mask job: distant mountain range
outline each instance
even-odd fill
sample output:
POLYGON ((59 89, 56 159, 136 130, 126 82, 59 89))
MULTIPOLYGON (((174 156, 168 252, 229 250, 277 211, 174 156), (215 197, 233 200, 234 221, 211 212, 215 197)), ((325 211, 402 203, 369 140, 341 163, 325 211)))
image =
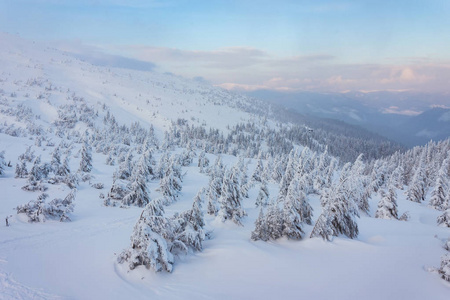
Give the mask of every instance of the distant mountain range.
POLYGON ((248 92, 250 96, 286 107, 302 114, 316 117, 340 120, 353 125, 357 125, 403 144, 408 147, 425 144, 431 139, 436 140, 444 139, 450 136, 450 109, 446 108, 450 106, 450 95, 444 95, 406 92, 376 92, 364 93, 360 92, 338 93, 288 92, 282 92, 263 90, 248 92))

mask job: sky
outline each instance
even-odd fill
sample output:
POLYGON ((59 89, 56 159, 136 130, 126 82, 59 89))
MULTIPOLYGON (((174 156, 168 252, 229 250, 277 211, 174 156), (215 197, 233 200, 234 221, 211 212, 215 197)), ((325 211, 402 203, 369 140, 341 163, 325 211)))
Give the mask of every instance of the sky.
POLYGON ((142 70, 147 67, 192 78, 197 77, 228 89, 247 90, 266 89, 284 91, 297 91, 302 90, 328 92, 391 90, 407 90, 447 94, 450 83, 450 1, 444 0, 347 1, 255 0, 200 1, 196 0, 139 1, 135 0, 60 1, 56 0, 0 0, 0 31, 17 34, 25 38, 47 41, 92 61, 110 61, 119 58, 124 66, 128 61, 135 67, 142 62, 142 70))

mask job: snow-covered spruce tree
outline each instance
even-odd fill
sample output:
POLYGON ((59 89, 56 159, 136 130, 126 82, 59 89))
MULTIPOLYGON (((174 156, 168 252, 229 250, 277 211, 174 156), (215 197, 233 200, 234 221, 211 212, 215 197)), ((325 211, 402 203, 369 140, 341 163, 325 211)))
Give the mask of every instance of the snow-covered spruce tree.
POLYGON ((63 199, 56 198, 51 201, 45 206, 44 213, 46 218, 57 219, 61 222, 70 221, 69 215, 74 209, 74 202, 76 195, 77 189, 72 189, 68 195, 63 199))
POLYGON ((18 206, 16 209, 18 214, 21 213, 26 213, 29 222, 43 222, 47 219, 57 219, 61 222, 70 221, 69 213, 73 212, 74 205, 73 202, 75 198, 76 192, 74 188, 63 200, 58 198, 54 199, 48 203, 45 203, 45 199, 48 198, 48 194, 44 193, 38 196, 37 200, 33 200, 28 203, 24 205, 18 206))
POLYGON ((278 198, 278 202, 282 202, 287 193, 289 186, 297 171, 297 166, 298 168, 297 161, 298 157, 294 149, 290 151, 288 162, 283 176, 281 180, 279 193, 278 198))
POLYGON ((131 177, 131 181, 129 185, 129 192, 123 197, 122 202, 123 205, 134 205, 139 207, 143 207, 150 202, 149 192, 147 188, 146 179, 146 167, 142 164, 137 164, 134 169, 131 177))
POLYGON ((87 173, 91 172, 92 168, 92 148, 88 142, 86 141, 84 141, 83 146, 81 150, 81 159, 79 169, 79 171, 87 173))
POLYGON ((256 199, 256 206, 261 206, 259 207, 266 206, 267 206, 269 197, 269 193, 267 185, 267 183, 264 179, 261 184, 260 189, 258 195, 256 199))
POLYGON ((131 246, 118 256, 118 263, 127 263, 130 270, 134 269, 140 265, 150 268, 158 272, 163 271, 172 272, 174 260, 173 254, 170 252, 166 237, 173 233, 167 231, 172 229, 170 222, 164 215, 164 211, 161 200, 157 199, 151 201, 147 204, 142 212, 140 217, 134 227, 131 237, 131 246))
POLYGON ((209 172, 210 177, 208 187, 206 191, 207 205, 207 213, 211 215, 216 215, 218 212, 218 201, 221 195, 222 191, 222 186, 225 169, 223 165, 221 160, 221 156, 219 155, 216 160, 209 172))
POLYGON ((240 184, 239 179, 241 175, 239 171, 235 166, 230 171, 226 171, 223 179, 221 191, 221 195, 219 200, 220 204, 220 208, 218 214, 223 222, 227 220, 231 220, 238 225, 242 225, 241 220, 246 214, 241 205, 242 198, 240 190, 240 184))
POLYGON ((240 190, 242 197, 249 198, 248 191, 252 184, 252 182, 250 182, 249 183, 247 171, 248 173, 248 165, 245 161, 243 157, 239 157, 238 161, 235 167, 239 170, 240 170, 240 176, 239 180, 240 184, 240 190))
POLYGON ((203 214, 202 209, 202 200, 204 193, 204 189, 202 189, 196 195, 191 209, 182 213, 179 218, 175 218, 175 223, 179 226, 175 226, 175 240, 181 241, 185 247, 190 248, 196 251, 202 251, 203 247, 203 242, 206 236, 204 230, 205 223, 203 214))
MULTIPOLYGON (((368 215, 369 209, 369 204, 368 200, 370 197, 370 190, 367 177, 364 174, 365 165, 363 161, 363 154, 360 154, 357 158, 349 171, 345 181, 347 191, 350 196, 357 205, 360 210, 368 215)), ((384 178, 384 174, 382 177, 384 178)))
POLYGON ((268 208, 265 218, 267 227, 267 233, 270 239, 276 240, 277 239, 281 237, 283 232, 283 219, 282 210, 279 209, 278 205, 278 201, 272 201, 272 202, 268 208))
POLYGON ((143 153, 142 160, 140 163, 144 164, 145 170, 147 172, 145 172, 147 180, 150 180, 151 178, 154 174, 153 168, 155 164, 155 161, 153 157, 153 150, 150 148, 143 153))
MULTIPOLYGON (((448 204, 446 203, 447 193, 449 189, 448 184, 447 167, 447 163, 445 160, 444 162, 438 172, 438 174, 436 177, 436 181, 431 196, 430 202, 430 206, 438 210, 445 210, 448 204)), ((448 157, 446 160, 449 160, 448 157)))
POLYGON ((295 240, 301 239, 304 232, 302 228, 302 220, 300 208, 299 203, 290 193, 290 189, 284 201, 283 214, 283 226, 282 235, 290 239, 297 239, 295 240))
POLYGON ((60 167, 62 163, 61 160, 61 155, 60 146, 57 147, 56 146, 52 154, 51 163, 50 163, 52 167, 54 173, 56 174, 57 170, 59 170, 60 167))
POLYGON ((261 152, 260 152, 257 159, 257 164, 255 169, 252 175, 251 180, 255 182, 260 182, 262 181, 261 177, 263 173, 264 169, 264 165, 261 156, 261 152))
POLYGON ((266 216, 264 214, 262 206, 261 206, 260 210, 259 215, 255 222, 255 228, 252 232, 251 235, 251 239, 254 241, 260 240, 264 241, 268 241, 269 239, 268 229, 267 224, 266 216))
POLYGON ((324 210, 322 214, 319 217, 315 224, 311 233, 310 238, 317 237, 321 237, 325 240, 331 241, 331 236, 333 236, 333 231, 331 221, 332 217, 328 216, 328 210, 324 210))
POLYGON ((286 197, 285 206, 287 200, 293 202, 295 209, 299 212, 301 222, 310 225, 312 224, 312 212, 313 210, 309 203, 308 203, 306 195, 302 187, 303 181, 300 180, 305 177, 304 175, 298 178, 299 175, 297 174, 292 181, 289 187, 288 192, 286 197))
POLYGON ((115 178, 126 180, 128 180, 130 177, 133 169, 132 164, 133 157, 132 150, 129 150, 126 156, 125 155, 125 160, 121 163, 120 164, 118 170, 116 171, 115 178))
POLYGON ((383 190, 380 191, 381 198, 378 204, 378 208, 375 214, 375 218, 388 219, 398 219, 398 214, 396 196, 395 188, 390 184, 387 192, 383 190))
POLYGON ((4 151, 1 151, 0 154, 0 175, 3 175, 4 173, 4 169, 6 165, 5 159, 4 156, 4 151))
POLYGON ((404 171, 403 167, 400 165, 396 167, 396 168, 391 175, 390 182, 397 188, 403 190, 404 180, 404 174, 403 176, 404 171))
POLYGON ((427 185, 426 180, 425 166, 426 164, 425 157, 426 151, 423 151, 417 168, 411 181, 408 186, 407 195, 406 199, 413 202, 421 202, 425 200, 426 190, 427 185))
POLYGON ((444 227, 450 227, 450 207, 448 207, 443 213, 442 215, 438 216, 437 220, 437 224, 444 227))
POLYGON ((30 171, 28 176, 27 185, 23 186, 22 189, 28 191, 38 191, 36 190, 44 191, 48 188, 40 182, 45 176, 45 170, 47 170, 40 165, 41 161, 41 160, 40 156, 37 156, 34 161, 33 165, 30 171))
POLYGON ((160 185, 158 189, 162 194, 168 203, 164 204, 169 204, 176 201, 180 192, 182 188, 182 180, 181 167, 176 157, 174 156, 169 159, 169 164, 166 169, 164 174, 160 181, 160 185))
POLYGON ((153 179, 159 179, 163 178, 166 171, 169 165, 170 156, 168 151, 167 151, 163 153, 158 162, 154 171, 153 179))
POLYGON ((441 258, 441 264, 439 269, 438 270, 439 275, 440 273, 441 278, 445 280, 450 282, 450 253, 445 253, 441 258))
POLYGON ((48 194, 44 193, 41 193, 36 200, 32 200, 28 202, 29 203, 23 205, 19 205, 16 209, 18 214, 22 213, 26 214, 28 218, 28 222, 44 222, 45 220, 44 212, 45 206, 45 199, 48 198, 48 194))
POLYGON ((20 166, 18 162, 16 165, 15 172, 15 178, 26 178, 28 175, 27 166, 26 168, 26 163, 23 159, 20 164, 20 166))
POLYGON ((330 230, 315 226, 311 235, 311 237, 320 236, 325 239, 330 240, 330 236, 324 236, 331 231, 333 236, 338 236, 339 234, 343 234, 348 237, 353 239, 357 236, 359 232, 357 223, 354 217, 359 217, 359 209, 353 200, 349 195, 350 191, 346 190, 345 180, 334 185, 329 189, 325 191, 322 197, 326 198, 326 201, 322 201, 325 206, 322 214, 319 218, 322 226, 328 225, 330 226, 330 230))
POLYGON ((200 169, 200 173, 205 173, 207 168, 208 168, 209 164, 209 159, 206 157, 205 152, 206 151, 202 150, 199 155, 198 160, 198 166, 200 169))

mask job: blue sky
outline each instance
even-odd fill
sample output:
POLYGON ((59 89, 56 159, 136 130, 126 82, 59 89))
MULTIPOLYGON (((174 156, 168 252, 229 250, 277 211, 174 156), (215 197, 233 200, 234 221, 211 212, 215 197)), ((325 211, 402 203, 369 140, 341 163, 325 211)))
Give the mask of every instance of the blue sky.
POLYGON ((215 84, 228 88, 247 89, 265 88, 269 89, 339 91, 352 89, 367 90, 395 90, 414 89, 443 92, 449 83, 450 41, 450 1, 435 0, 423 1, 296 1, 280 0, 276 1, 256 0, 201 1, 193 0, 164 1, 108 0, 89 1, 27 0, 0 0, 0 30, 11 33, 17 33, 26 38, 57 41, 66 47, 85 54, 103 52, 154 63, 162 70, 174 72, 188 77, 201 76, 215 84))

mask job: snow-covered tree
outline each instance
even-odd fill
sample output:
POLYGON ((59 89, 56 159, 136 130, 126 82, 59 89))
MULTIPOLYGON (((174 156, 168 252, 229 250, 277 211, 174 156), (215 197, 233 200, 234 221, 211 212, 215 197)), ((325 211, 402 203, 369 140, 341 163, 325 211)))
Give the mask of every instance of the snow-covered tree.
POLYGON ((265 206, 268 204, 269 194, 267 183, 264 179, 261 184, 260 189, 258 195, 256 199, 256 206, 265 206))
POLYGON ((283 219, 282 210, 279 209, 277 201, 272 201, 271 205, 269 206, 265 217, 266 217, 267 231, 269 238, 275 240, 281 237, 283 232, 283 219))
POLYGON ((141 264, 147 268, 151 268, 157 272, 163 271, 172 272, 174 260, 173 254, 169 251, 169 247, 166 239, 171 233, 166 231, 171 229, 170 222, 164 215, 164 211, 161 200, 157 199, 149 202, 145 207, 133 230, 131 237, 131 246, 118 256, 118 263, 127 263, 130 270, 134 269, 141 264))
POLYGON ((146 166, 142 164, 138 164, 135 168, 131 177, 131 181, 129 185, 129 192, 124 196, 122 200, 122 204, 127 205, 135 205, 141 207, 143 207, 150 202, 149 190, 148 192, 146 181, 146 166))
POLYGON ((446 227, 450 227, 450 207, 443 212, 443 214, 438 217, 437 220, 438 225, 446 227))
POLYGON ((16 164, 15 173, 15 178, 25 178, 29 175, 28 174, 26 163, 23 159, 20 164, 18 163, 16 164))
POLYGON ((132 173, 133 167, 132 165, 133 157, 132 151, 130 150, 125 157, 124 161, 120 163, 119 168, 115 173, 114 176, 115 179, 121 179, 128 180, 130 177, 132 173))
POLYGON ((41 193, 36 200, 32 200, 26 204, 18 206, 16 209, 18 214, 22 213, 26 214, 28 218, 28 222, 44 222, 45 220, 44 212, 45 206, 45 199, 48 198, 48 194, 44 193, 41 193))
POLYGON ((390 185, 387 192, 383 190, 380 191, 381 199, 378 204, 378 208, 375 214, 375 218, 388 219, 398 219, 398 214, 396 196, 395 188, 391 185, 390 185))
POLYGON ((426 151, 424 151, 419 162, 419 164, 410 183, 408 187, 406 199, 413 202, 421 202, 425 200, 426 189, 427 185, 426 180, 425 165, 426 163, 425 158, 426 156, 424 155, 426 151))
POLYGON ((38 196, 37 200, 33 200, 28 203, 24 205, 21 205, 16 208, 18 214, 21 213, 26 213, 29 222, 43 222, 47 219, 57 219, 61 222, 70 221, 69 214, 73 212, 74 206, 73 202, 75 198, 76 194, 76 189, 74 189, 63 199, 56 198, 46 204, 44 200, 48 198, 48 194, 44 193, 38 196))
POLYGON ((251 180, 255 182, 260 182, 263 180, 261 179, 264 169, 264 165, 261 156, 261 152, 258 156, 257 163, 256 167, 252 175, 251 180))
POLYGON ((196 251, 202 251, 203 247, 203 242, 206 236, 204 229, 205 224, 202 209, 202 199, 204 194, 204 190, 202 188, 197 194, 195 198, 191 209, 187 211, 182 213, 179 218, 175 218, 176 223, 177 225, 175 231, 175 239, 182 242, 186 248, 190 248, 196 251))
POLYGON ((329 234, 331 231, 333 236, 338 236, 339 234, 343 234, 350 238, 355 238, 359 232, 357 223, 354 217, 359 217, 359 211, 358 207, 349 195, 349 191, 346 188, 345 182, 339 182, 326 191, 324 193, 322 197, 326 198, 326 201, 322 201, 325 205, 323 212, 319 218, 320 222, 320 226, 315 226, 311 235, 311 237, 320 236, 325 239, 330 240, 329 234), (330 226, 329 229, 322 227, 324 226, 330 226))
POLYGON ((438 270, 439 275, 440 273, 441 278, 445 280, 450 282, 450 253, 445 253, 441 258, 441 264, 439 269, 438 270))
POLYGON ((220 209, 218 213, 222 220, 223 221, 228 220, 232 220, 235 224, 241 225, 241 218, 245 216, 246 214, 241 205, 242 198, 240 190, 240 171, 235 167, 231 170, 226 172, 223 178, 220 200, 220 209))
POLYGON ((170 157, 169 164, 163 176, 160 181, 160 185, 158 189, 162 194, 167 201, 167 204, 174 202, 177 198, 182 188, 182 180, 181 167, 175 157, 170 157))
POLYGON ((255 222, 255 228, 252 232, 251 235, 251 239, 255 241, 260 240, 264 241, 268 241, 269 239, 269 235, 267 225, 266 215, 265 217, 262 206, 260 209, 259 215, 255 222))
MULTIPOLYGON (((444 162, 438 172, 438 174, 436 177, 436 181, 431 196, 430 202, 430 206, 438 210, 444 210, 447 208, 448 204, 446 200, 447 196, 447 193, 449 189, 448 182, 447 169, 446 171, 447 165, 447 161, 444 162)), ((449 160, 448 158, 445 160, 449 160)))
POLYGON ((209 165, 209 159, 206 157, 205 152, 206 151, 202 150, 199 155, 198 160, 198 166, 200 169, 200 173, 204 173, 208 167, 209 165))
POLYGON ((325 240, 331 241, 331 236, 333 236, 333 231, 331 222, 332 218, 328 215, 328 210, 323 210, 325 211, 321 214, 316 222, 310 235, 310 238, 317 237, 321 237, 325 240))
POLYGON ((88 142, 86 141, 85 141, 81 150, 81 159, 79 169, 79 171, 87 173, 91 172, 92 168, 92 148, 88 142))
POLYGON ((4 173, 4 168, 6 164, 5 161, 4 155, 4 151, 1 151, 0 154, 0 175, 3 175, 4 173))

